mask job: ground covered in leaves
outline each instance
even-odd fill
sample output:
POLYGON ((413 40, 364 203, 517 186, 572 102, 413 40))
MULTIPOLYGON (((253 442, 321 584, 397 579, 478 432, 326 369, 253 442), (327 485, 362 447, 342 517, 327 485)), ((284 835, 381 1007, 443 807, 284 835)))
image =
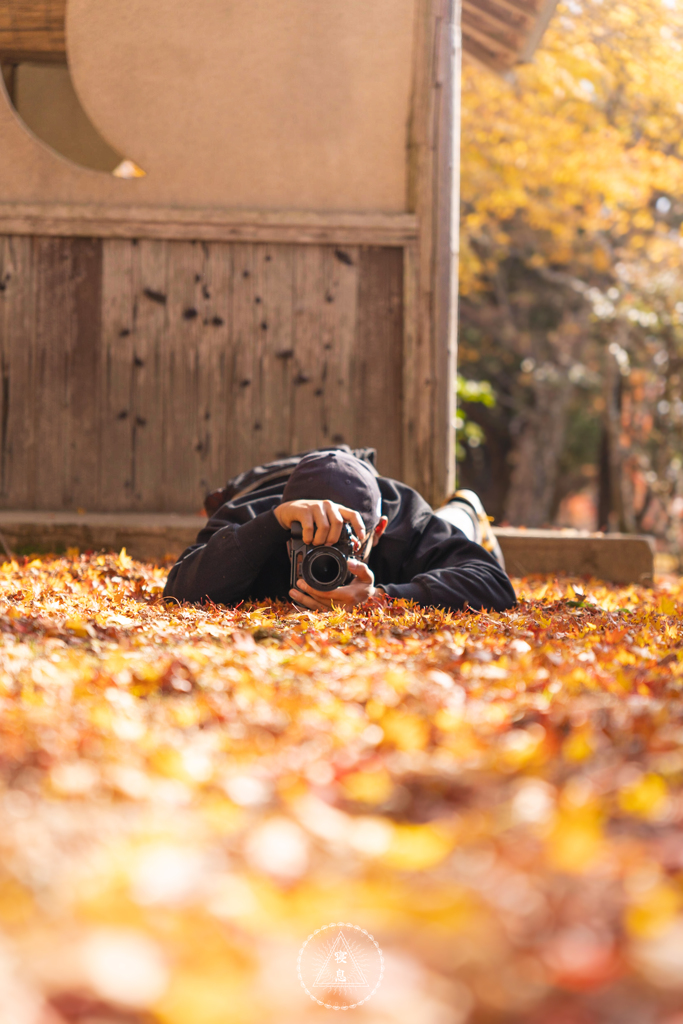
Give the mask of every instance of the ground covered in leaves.
POLYGON ((351 1013, 375 1024, 683 1024, 683 656, 683 582, 671 579, 652 590, 553 580, 517 581, 519 608, 504 614, 450 614, 406 606, 315 615, 283 605, 195 608, 162 604, 164 570, 120 556, 77 556, 0 565, 0 1020, 22 1024, 289 1024, 328 1018, 298 986, 296 952, 311 931, 335 920, 372 930, 385 952, 386 978, 372 1001, 351 1013))

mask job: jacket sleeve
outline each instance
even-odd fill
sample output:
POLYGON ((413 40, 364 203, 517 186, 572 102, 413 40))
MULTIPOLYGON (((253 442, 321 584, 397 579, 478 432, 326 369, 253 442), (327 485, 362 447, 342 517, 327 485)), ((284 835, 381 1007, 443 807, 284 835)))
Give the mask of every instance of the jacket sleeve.
POLYGON ((164 596, 187 602, 200 602, 208 598, 217 603, 234 604, 248 596, 253 583, 266 562, 290 537, 289 531, 281 527, 272 510, 263 512, 242 524, 224 521, 215 516, 199 535, 196 543, 188 548, 171 570, 164 591, 164 596))
POLYGON ((479 545, 468 540, 461 531, 431 514, 414 547, 406 552, 400 574, 401 582, 382 583, 380 578, 378 582, 389 596, 413 600, 422 605, 440 607, 450 610, 460 610, 467 606, 474 610, 486 609, 500 611, 513 607, 516 603, 516 596, 509 578, 492 555, 479 545))

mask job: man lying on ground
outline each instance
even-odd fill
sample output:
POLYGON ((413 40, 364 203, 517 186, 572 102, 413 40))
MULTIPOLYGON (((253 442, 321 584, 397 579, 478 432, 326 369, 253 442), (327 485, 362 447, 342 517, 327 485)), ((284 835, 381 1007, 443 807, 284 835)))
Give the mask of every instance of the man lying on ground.
POLYGON ((515 605, 515 594, 502 565, 502 557, 479 500, 472 492, 462 492, 436 514, 412 487, 377 475, 366 450, 323 449, 256 469, 229 483, 219 496, 219 505, 193 545, 185 551, 169 574, 163 596, 190 602, 211 601, 229 606, 246 599, 289 599, 311 610, 327 610, 333 604, 351 606, 388 596, 413 600, 422 606, 504 610, 515 605), (337 545, 346 522, 352 527, 355 556, 347 560, 352 581, 331 591, 317 590, 300 577, 292 587, 290 577, 291 524, 300 522, 305 545, 337 545))

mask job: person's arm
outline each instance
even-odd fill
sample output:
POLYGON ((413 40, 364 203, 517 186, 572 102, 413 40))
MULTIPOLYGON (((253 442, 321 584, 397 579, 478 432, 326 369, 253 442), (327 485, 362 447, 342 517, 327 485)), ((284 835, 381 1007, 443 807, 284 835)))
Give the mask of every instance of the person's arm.
MULTIPOLYGON (((487 609, 501 611, 511 608, 516 604, 516 597, 509 578, 494 558, 479 545, 470 541, 458 529, 431 514, 414 543, 406 552, 399 574, 399 582, 384 582, 384 573, 377 573, 378 582, 389 596, 413 600, 422 605, 440 607, 452 610, 460 610, 467 606, 475 610, 487 609)), ((388 547, 392 540, 388 537, 381 543, 388 547)))
POLYGON ((215 515, 197 537, 197 543, 189 547, 171 570, 164 591, 164 596, 188 602, 200 602, 208 598, 217 603, 234 604, 248 596, 254 581, 265 564, 289 538, 291 532, 281 526, 273 511, 269 509, 242 523, 230 522, 215 515))

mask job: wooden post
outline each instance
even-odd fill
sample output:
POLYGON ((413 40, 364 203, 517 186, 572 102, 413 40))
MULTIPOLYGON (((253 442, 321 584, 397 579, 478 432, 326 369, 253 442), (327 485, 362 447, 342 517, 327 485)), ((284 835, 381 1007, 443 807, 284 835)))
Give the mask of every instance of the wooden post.
POLYGON ((456 456, 455 433, 459 274, 460 228, 460 176, 462 43, 461 20, 462 0, 452 0, 446 45, 448 52, 447 65, 449 69, 448 110, 443 115, 448 118, 448 147, 444 147, 439 193, 447 198, 448 209, 438 221, 444 233, 438 262, 442 269, 444 279, 439 289, 440 302, 446 307, 442 313, 444 338, 437 340, 439 351, 443 353, 442 361, 446 387, 441 393, 445 399, 445 408, 437 411, 445 425, 445 450, 440 455, 445 464, 445 486, 440 491, 441 483, 437 475, 435 497, 436 505, 451 495, 456 487, 456 456))
POLYGON ((455 488, 455 445, 454 438, 459 194, 460 0, 419 0, 417 19, 413 102, 409 143, 409 209, 418 216, 418 239, 416 245, 406 247, 404 269, 404 439, 404 478, 436 506, 455 488))

